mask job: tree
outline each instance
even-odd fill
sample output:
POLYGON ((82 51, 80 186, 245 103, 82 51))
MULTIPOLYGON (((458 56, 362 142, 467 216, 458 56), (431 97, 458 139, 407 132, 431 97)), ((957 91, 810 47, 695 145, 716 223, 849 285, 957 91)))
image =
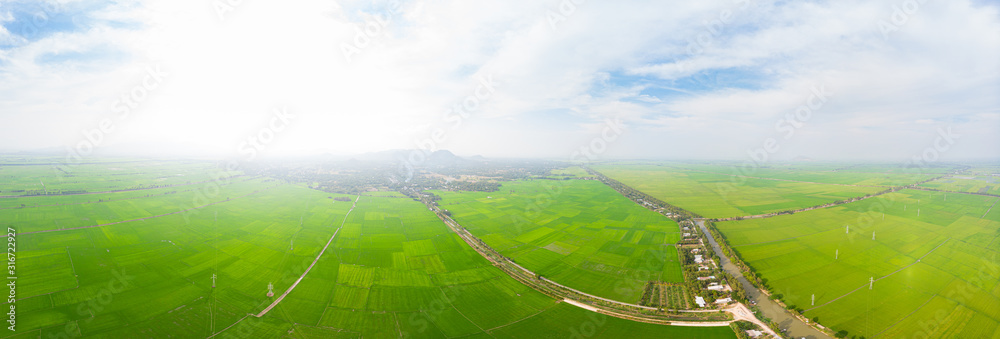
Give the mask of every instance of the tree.
POLYGON ((848 334, 848 331, 846 330, 841 330, 835 333, 837 334, 833 335, 837 338, 846 338, 848 334))

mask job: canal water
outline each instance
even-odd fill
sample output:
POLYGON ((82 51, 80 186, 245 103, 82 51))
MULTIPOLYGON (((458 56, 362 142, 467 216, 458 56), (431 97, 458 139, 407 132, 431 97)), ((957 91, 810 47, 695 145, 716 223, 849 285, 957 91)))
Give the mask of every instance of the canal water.
POLYGON ((747 280, 735 265, 726 256, 722 251, 715 239, 707 229, 702 220, 696 220, 697 224, 702 230, 713 249, 722 262, 720 263, 725 271, 737 278, 749 295, 751 300, 756 301, 758 307, 763 313, 763 314, 779 324, 780 328, 785 331, 782 335, 786 337, 795 338, 824 339, 832 339, 831 337, 811 327, 792 315, 785 309, 769 298, 747 280))

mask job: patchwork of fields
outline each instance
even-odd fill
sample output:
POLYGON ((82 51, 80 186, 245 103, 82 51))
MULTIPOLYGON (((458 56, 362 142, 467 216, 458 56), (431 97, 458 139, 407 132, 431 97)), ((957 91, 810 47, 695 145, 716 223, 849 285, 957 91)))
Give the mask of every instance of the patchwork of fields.
MULTIPOLYGON (((735 338, 730 328, 673 327, 648 324, 607 317, 554 300, 511 279, 465 244, 422 204, 392 192, 372 192, 362 196, 349 215, 352 203, 331 199, 345 196, 317 191, 264 178, 241 177, 213 182, 163 180, 181 186, 155 189, 145 183, 175 173, 200 172, 202 181, 212 179, 218 171, 208 164, 115 164, 80 165, 63 188, 96 192, 135 186, 152 189, 106 193, 0 198, 1 223, 17 230, 17 331, 4 337, 209 337, 292 337, 296 338, 363 337, 525 337, 550 336, 735 338), (266 295, 270 283, 278 296, 302 274, 341 224, 332 245, 298 286, 263 318, 252 317, 274 300, 266 295), (101 166, 112 166, 130 174, 121 186, 99 175, 101 166)), ((0 166, 0 176, 36 175, 49 187, 62 187, 49 166, 0 166)), ((646 223, 648 237, 666 243, 676 237, 676 224, 646 223), (662 226, 666 231, 648 231, 662 226)), ((0 185, 3 192, 29 188, 33 179, 0 185)), ((622 239, 647 239, 646 235, 607 230, 622 239)), ((624 223, 626 215, 614 216, 624 223)))
POLYGON ((980 193, 1000 195, 1000 177, 984 176, 951 176, 921 184, 920 186, 938 190, 959 192, 980 193))
POLYGON ((983 338, 1000 336, 1000 213, 996 208, 990 209, 997 201, 997 197, 915 190, 904 190, 871 199, 828 208, 769 218, 715 223, 728 242, 767 282, 773 292, 781 295, 786 304, 803 309, 810 319, 817 317, 822 325, 860 336, 937 338, 942 337, 983 338))
POLYGON ((648 281, 683 282, 683 277, 675 244, 680 238, 678 225, 668 218, 639 206, 600 182, 593 180, 536 180, 504 183, 498 192, 433 192, 442 197, 439 206, 450 211, 455 219, 472 233, 502 254, 528 269, 561 284, 598 296, 630 303, 638 302, 648 281))
POLYGON ((733 169, 725 166, 684 165, 695 169, 680 168, 669 165, 615 164, 592 166, 598 172, 666 202, 708 218, 722 218, 763 214, 811 207, 875 193, 887 189, 889 185, 909 184, 936 176, 931 174, 886 173, 851 173, 814 171, 810 172, 797 172, 789 170, 759 169, 753 173, 757 178, 732 176, 733 169))

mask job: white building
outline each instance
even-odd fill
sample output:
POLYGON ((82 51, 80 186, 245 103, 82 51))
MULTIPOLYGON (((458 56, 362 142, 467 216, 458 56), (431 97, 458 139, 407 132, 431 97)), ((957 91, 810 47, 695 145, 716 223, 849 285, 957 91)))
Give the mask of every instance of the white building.
POLYGON ((696 263, 700 264, 704 262, 702 255, 695 255, 694 258, 695 263, 696 263))
POLYGON ((719 299, 718 299, 713 303, 718 304, 726 304, 733 301, 732 300, 731 298, 721 298, 719 299))
POLYGON ((746 331, 749 336, 753 338, 757 338, 763 335, 763 332, 756 330, 748 330, 746 331))
POLYGON ((703 297, 699 296, 696 296, 695 299, 696 304, 698 304, 698 306, 703 308, 704 307, 706 306, 706 303, 703 297))

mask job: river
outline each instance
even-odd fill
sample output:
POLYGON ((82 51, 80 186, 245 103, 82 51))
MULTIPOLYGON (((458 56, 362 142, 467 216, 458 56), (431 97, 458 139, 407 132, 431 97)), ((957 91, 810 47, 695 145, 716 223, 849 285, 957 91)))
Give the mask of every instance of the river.
POLYGON ((728 258, 723 252, 718 244, 712 235, 707 229, 702 220, 695 220, 708 240, 714 251, 722 261, 721 264, 724 270, 738 279, 749 295, 751 300, 755 301, 763 314, 779 324, 779 327, 784 330, 787 337, 798 338, 821 339, 831 339, 831 337, 813 328, 797 318, 793 316, 785 309, 780 306, 748 281, 739 270, 728 258))

